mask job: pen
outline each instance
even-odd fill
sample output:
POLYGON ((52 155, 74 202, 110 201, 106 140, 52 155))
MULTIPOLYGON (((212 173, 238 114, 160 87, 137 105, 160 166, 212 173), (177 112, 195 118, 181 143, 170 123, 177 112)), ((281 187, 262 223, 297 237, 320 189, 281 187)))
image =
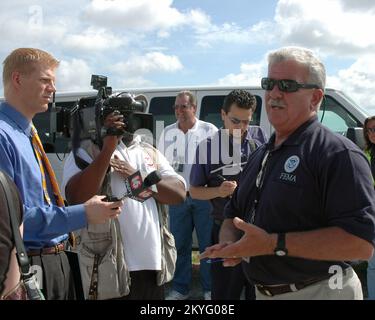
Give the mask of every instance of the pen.
POLYGON ((206 260, 206 263, 212 264, 213 263, 222 262, 225 260, 222 258, 214 258, 206 260))
POLYGON ((222 181, 224 181, 222 182, 226 181, 226 178, 219 174, 215 175, 222 181))

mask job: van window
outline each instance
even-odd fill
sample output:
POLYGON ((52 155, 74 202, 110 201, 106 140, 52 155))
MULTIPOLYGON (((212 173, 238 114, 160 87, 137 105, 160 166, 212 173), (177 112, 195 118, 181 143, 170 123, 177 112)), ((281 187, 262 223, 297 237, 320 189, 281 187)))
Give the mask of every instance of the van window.
MULTIPOLYGON (((203 97, 201 104, 201 108, 200 119, 207 122, 213 123, 217 128, 222 127, 223 123, 221 117, 221 109, 226 95, 214 95, 208 96, 203 97)), ((255 95, 257 103, 257 106, 252 118, 251 125, 260 125, 260 117, 262 106, 262 100, 260 96, 255 95)))
POLYGON ((155 124, 156 121, 164 121, 164 126, 170 125, 176 121, 175 115, 173 107, 176 97, 174 96, 168 96, 166 97, 153 97, 151 100, 149 109, 149 113, 152 113, 154 118, 154 128, 156 127, 155 124))
MULTIPOLYGON (((39 113, 34 117, 33 122, 38 131, 38 135, 39 135, 46 153, 64 153, 69 152, 69 143, 71 139, 64 136, 58 133, 54 135, 51 131, 51 121, 57 122, 56 120, 51 118, 51 103, 49 103, 47 112, 39 113)), ((72 108, 76 103, 72 101, 70 102, 56 102, 56 107, 72 108)))
POLYGON ((318 113, 319 120, 327 127, 333 131, 339 134, 346 135, 347 129, 350 127, 362 127, 362 124, 340 104, 336 100, 330 96, 326 95, 322 105, 318 113))

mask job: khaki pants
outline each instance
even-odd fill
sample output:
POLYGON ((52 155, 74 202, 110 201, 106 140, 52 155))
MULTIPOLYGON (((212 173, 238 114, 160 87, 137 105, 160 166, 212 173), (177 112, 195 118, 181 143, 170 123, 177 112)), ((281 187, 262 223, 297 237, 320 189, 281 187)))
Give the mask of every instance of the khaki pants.
POLYGON ((363 296, 361 283, 357 275, 352 268, 348 268, 343 275, 342 279, 336 279, 334 274, 331 278, 313 284, 298 291, 277 295, 270 297, 261 293, 257 288, 256 291, 256 299, 259 300, 363 300, 363 296))

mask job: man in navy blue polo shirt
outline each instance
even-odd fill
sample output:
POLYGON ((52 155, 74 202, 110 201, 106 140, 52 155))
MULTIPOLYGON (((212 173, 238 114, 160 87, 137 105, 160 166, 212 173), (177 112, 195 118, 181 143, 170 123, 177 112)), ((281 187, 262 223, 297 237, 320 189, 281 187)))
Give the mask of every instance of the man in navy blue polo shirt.
MULTIPOLYGON (((222 107, 221 114, 224 125, 216 134, 201 143, 197 150, 196 160, 192 167, 190 178, 190 193, 192 198, 211 201, 214 221, 212 232, 212 244, 219 243, 219 231, 224 219, 223 213, 225 205, 229 200, 237 185, 241 171, 247 162, 247 158, 257 147, 266 142, 266 135, 259 126, 248 126, 256 107, 256 100, 254 96, 245 90, 232 90, 225 99, 222 107)), ((232 268, 224 267, 221 262, 211 264, 212 300, 226 300, 239 299, 244 286, 246 299, 254 299, 254 288, 245 278, 241 265, 236 266, 232 268)), ((208 263, 205 259, 200 263, 208 263)))
POLYGON ((265 99, 268 119, 276 130, 268 142, 251 155, 241 177, 239 184, 225 210, 226 219, 223 224, 220 235, 220 244, 208 248, 202 256, 211 258, 224 257, 224 265, 235 265, 245 258, 249 262, 244 265, 247 275, 256 286, 256 299, 363 299, 360 280, 347 261, 368 260, 372 255, 375 242, 375 196, 370 168, 362 151, 346 138, 333 133, 318 122, 317 113, 323 98, 325 83, 325 68, 312 52, 304 48, 286 47, 269 54, 268 78, 262 78, 262 88, 266 90, 265 99))

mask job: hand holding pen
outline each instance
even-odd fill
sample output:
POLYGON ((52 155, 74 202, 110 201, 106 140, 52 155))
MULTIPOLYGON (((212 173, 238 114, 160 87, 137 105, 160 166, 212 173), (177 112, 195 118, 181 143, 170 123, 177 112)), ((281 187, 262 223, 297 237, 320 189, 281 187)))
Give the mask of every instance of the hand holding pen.
POLYGON ((219 187, 218 192, 219 190, 219 196, 223 198, 230 197, 233 193, 237 186, 237 182, 235 181, 230 181, 226 180, 226 178, 219 174, 215 175, 222 181, 222 183, 219 187))
POLYGON ((206 248, 205 251, 200 254, 200 257, 201 261, 209 264, 213 264, 220 263, 225 267, 231 267, 235 266, 241 262, 243 258, 237 257, 231 257, 223 258, 220 253, 221 253, 224 248, 225 248, 232 243, 230 242, 226 243, 219 243, 212 246, 206 248))

